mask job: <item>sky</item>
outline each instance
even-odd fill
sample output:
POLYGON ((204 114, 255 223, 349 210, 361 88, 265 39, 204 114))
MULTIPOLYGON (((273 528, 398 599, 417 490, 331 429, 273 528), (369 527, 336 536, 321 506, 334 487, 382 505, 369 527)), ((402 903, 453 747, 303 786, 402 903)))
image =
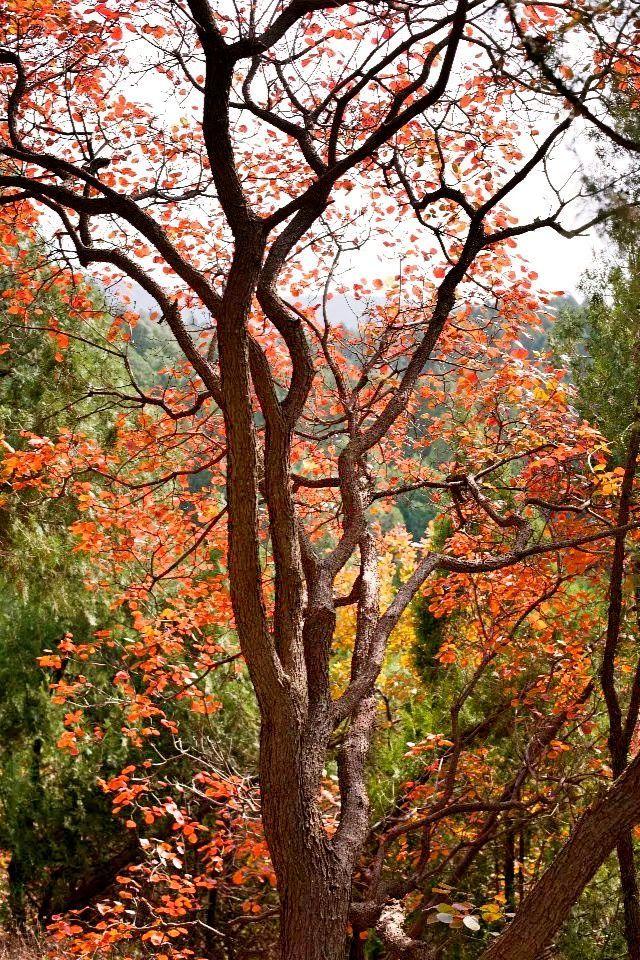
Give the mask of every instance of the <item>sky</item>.
MULTIPOLYGON (((605 248, 601 233, 594 229, 581 236, 566 238, 548 227, 520 237, 518 243, 519 251, 538 274, 540 288, 549 291, 562 291, 581 300, 580 281, 585 272, 603 262, 605 248)), ((568 139, 551 154, 547 172, 551 181, 564 197, 580 190, 582 173, 593 173, 598 163, 593 140, 586 136, 584 126, 573 139, 568 139)), ((544 172, 540 169, 528 177, 517 191, 512 194, 508 205, 521 222, 531 222, 537 217, 543 217, 554 211, 555 197, 544 172)), ((596 208, 579 201, 569 207, 561 218, 563 226, 574 229, 587 221, 596 213, 596 208)))
MULTIPOLYGON (((518 251, 539 275, 538 283, 540 288, 547 291, 568 293, 581 300, 580 281, 585 272, 597 265, 603 258, 603 242, 594 229, 584 235, 568 239, 547 227, 520 237, 518 241, 518 251)), ((511 204, 514 213, 523 221, 530 221, 537 216, 543 216, 548 212, 549 200, 549 188, 539 179, 534 178, 526 184, 511 204)), ((565 219, 565 226, 575 226, 578 221, 569 217, 565 219)))
POLYGON ((569 239, 564 238, 548 229, 520 239, 519 250, 539 275, 539 285, 543 289, 555 292, 563 291, 581 301, 580 282, 581 276, 596 263, 601 255, 601 243, 592 233, 588 236, 569 239))

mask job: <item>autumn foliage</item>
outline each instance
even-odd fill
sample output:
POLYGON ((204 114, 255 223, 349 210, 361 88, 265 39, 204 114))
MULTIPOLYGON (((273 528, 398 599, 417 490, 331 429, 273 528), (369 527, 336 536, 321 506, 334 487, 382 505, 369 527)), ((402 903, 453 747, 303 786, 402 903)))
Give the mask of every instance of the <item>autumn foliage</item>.
POLYGON ((81 386, 53 430, 24 430, 3 441, 2 500, 29 513, 58 501, 74 512, 67 525, 84 571, 83 591, 105 603, 105 621, 80 640, 70 631, 38 658, 63 725, 56 746, 72 758, 127 756, 120 769, 98 779, 126 839, 106 883, 46 920, 51 956, 191 958, 249 956, 253 948, 285 960, 340 960, 345 956, 425 957, 454 943, 502 960, 535 958, 553 937, 590 878, 640 818, 635 778, 640 679, 635 652, 620 633, 637 537, 633 498, 636 452, 621 466, 602 427, 584 418, 569 376, 544 340, 560 292, 544 293, 517 249, 518 236, 545 228, 569 236, 635 202, 588 186, 554 191, 552 209, 526 223, 513 214, 510 201, 575 129, 595 129, 633 154, 636 144, 600 114, 637 87, 637 19, 608 5, 325 3, 210 5, 207 1, 7 2, 0 13, 0 260, 7 357, 33 332, 52 346, 60 391, 82 351, 104 357, 104 369, 81 386), (613 758, 601 697, 615 720, 615 692, 601 672, 603 624, 625 707, 625 748, 613 758), (137 345, 150 328, 166 336, 161 364, 142 376, 137 345), (401 513, 417 494, 428 502, 420 532, 410 534, 401 513), (567 214, 588 196, 597 209, 577 224, 567 214), (558 910, 527 931, 551 891, 558 910), (582 868, 554 874, 583 843, 582 868), (254 712, 233 720, 241 698, 254 712), (91 428, 106 411, 108 430, 91 428))

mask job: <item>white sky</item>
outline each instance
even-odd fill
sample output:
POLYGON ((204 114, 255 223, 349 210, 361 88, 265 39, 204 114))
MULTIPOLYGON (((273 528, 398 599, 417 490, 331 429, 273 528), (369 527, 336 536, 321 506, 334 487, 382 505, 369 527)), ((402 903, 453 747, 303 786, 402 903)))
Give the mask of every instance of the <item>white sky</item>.
POLYGON ((582 299, 579 289, 579 282, 583 273, 597 262, 600 245, 598 239, 591 236, 566 239, 548 229, 520 239, 519 250, 539 275, 539 284, 541 288, 553 291, 562 291, 575 296, 578 300, 582 299))
MULTIPOLYGON (((579 287, 581 278, 586 271, 597 264, 602 258, 603 246, 602 240, 593 228, 588 234, 567 239, 550 228, 542 228, 518 238, 518 250, 538 274, 540 288, 549 291, 562 291, 582 300, 579 287)), ((544 217, 551 212, 554 198, 551 190, 543 175, 539 173, 528 178, 510 200, 509 205, 521 222, 531 222, 537 217, 544 217)), ((567 149, 555 157, 550 167, 555 181, 561 181, 575 169, 575 156, 567 149)), ((562 218, 563 226, 574 227, 581 223, 588 221, 595 211, 582 205, 573 211, 569 210, 562 218)))
MULTIPOLYGON (((601 234, 595 229, 577 237, 566 238, 550 228, 543 228, 522 236, 518 241, 518 250, 539 275, 538 283, 541 289, 566 292, 581 300, 580 281, 585 272, 603 262, 605 247, 601 234)), ((578 127, 573 135, 551 153, 547 172, 564 199, 580 191, 582 174, 596 171, 599 164, 593 140, 587 135, 584 127, 578 127)), ((508 205, 521 222, 531 222, 537 217, 544 217, 555 211, 556 199, 542 168, 538 168, 510 197, 508 205)), ((564 227, 575 228, 590 220, 597 210, 581 200, 568 207, 560 219, 564 227)))

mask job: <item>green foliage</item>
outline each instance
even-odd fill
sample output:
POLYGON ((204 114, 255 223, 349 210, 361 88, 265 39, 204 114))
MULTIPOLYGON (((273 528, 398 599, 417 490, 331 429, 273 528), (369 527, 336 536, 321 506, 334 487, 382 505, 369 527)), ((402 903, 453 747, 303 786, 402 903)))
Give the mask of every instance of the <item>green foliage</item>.
POLYGON ((418 490, 398 499, 398 508, 401 514, 404 524, 416 541, 420 540, 424 535, 429 523, 434 517, 436 512, 429 493, 423 490, 418 490))
POLYGON ((130 358, 132 371, 138 383, 145 389, 166 379, 161 372, 178 359, 180 351, 168 325, 156 323, 145 313, 141 312, 139 319, 133 328, 131 343, 132 348, 130 358))
POLYGON ((426 682, 430 682, 434 679, 438 669, 438 662, 436 658, 443 638, 444 630, 444 625, 442 621, 434 616, 429 609, 428 601, 425 597, 419 596, 414 604, 417 625, 416 634, 416 641, 412 652, 417 671, 426 682))
POLYGON ((579 410, 584 417, 597 425, 611 443, 615 454, 618 458, 624 446, 626 433, 635 416, 640 370, 640 255, 631 252, 625 265, 617 265, 607 273, 590 276, 585 283, 588 296, 586 306, 561 313, 553 335, 554 348, 568 363, 577 389, 579 410))
POLYGON ((621 898, 618 891, 619 885, 618 868, 615 856, 612 856, 597 873, 593 881, 587 886, 574 910, 570 921, 563 929, 557 943, 557 960, 617 960, 628 955, 624 935, 623 911, 621 898))
MULTIPOLYGON (((119 870, 138 855, 137 836, 112 814, 111 800, 99 785, 141 758, 122 733, 123 711, 112 695, 113 664, 87 663, 86 672, 96 697, 92 713, 104 736, 81 739, 76 757, 56 746, 64 730, 63 716, 70 708, 53 702, 49 683, 60 679, 66 669, 43 670, 37 658, 55 649, 67 633, 79 644, 90 642, 95 631, 117 625, 108 592, 92 592, 84 586, 86 560, 77 551, 68 527, 79 516, 71 496, 51 498, 36 490, 3 497, 0 489, 0 755, 0 850, 8 860, 6 896, 0 890, 0 925, 24 929, 105 892, 119 870)), ((0 358, 0 436, 10 448, 26 445, 30 433, 54 438, 63 428, 78 429, 108 448, 118 407, 107 391, 127 383, 127 370, 106 337, 111 318, 100 290, 91 291, 93 316, 77 320, 68 313, 59 291, 44 288, 26 322, 0 310, 0 341, 11 346, 0 358), (70 339, 62 350, 54 333, 62 328, 70 339)), ((256 708, 247 677, 230 664, 206 678, 207 689, 223 706, 215 717, 195 717, 179 699, 167 705, 167 711, 185 732, 185 758, 178 757, 169 733, 155 741, 157 749, 175 758, 165 771, 182 782, 191 779, 193 756, 198 753, 247 769, 255 766, 258 723, 256 708)), ((169 331, 145 319, 135 329, 129 362, 143 388, 165 382, 164 367, 176 360, 176 346, 169 331)), ((0 276, 0 293, 14 287, 10 271, 0 276)), ((192 478, 195 485, 209 482, 207 471, 192 478)))
MULTIPOLYGON (((0 507, 0 545, 3 561, 0 573, 0 847, 9 853, 9 897, 4 909, 11 923, 21 926, 35 915, 43 917, 64 906, 70 891, 121 841, 122 829, 111 817, 109 802, 97 785, 97 778, 119 768, 125 750, 88 749, 76 758, 66 756, 55 746, 63 730, 61 709, 50 701, 49 675, 38 666, 37 658, 55 647, 67 632, 81 642, 89 640, 94 630, 109 621, 108 598, 89 593, 83 585, 84 569, 67 528, 76 515, 70 500, 45 499, 31 495, 10 496, 0 507)), ((65 312, 65 305, 55 288, 48 288, 37 299, 39 313, 28 316, 26 325, 0 313, 0 339, 11 347, 0 359, 0 431, 9 445, 17 447, 25 442, 24 432, 48 435, 82 421, 83 429, 107 443, 112 416, 87 395, 91 387, 116 377, 119 371, 115 359, 99 355, 84 339, 105 330, 106 317, 101 297, 95 292, 96 319, 89 332, 65 312), (73 335, 63 354, 49 328, 58 324, 73 335)), ((13 277, 8 272, 0 278, 0 291, 11 287, 13 277)))
MULTIPOLYGON (((22 430, 45 436, 71 424, 86 421, 90 432, 104 440, 113 417, 99 397, 86 396, 90 391, 116 382, 122 371, 121 363, 110 353, 104 338, 108 318, 104 301, 98 290, 93 291, 94 317, 88 321, 69 315, 59 290, 55 287, 43 285, 37 299, 37 314, 30 313, 25 324, 0 310, 0 341, 9 345, 9 350, 0 356, 0 427, 10 445, 19 446, 22 430), (56 327, 64 329, 70 336, 68 345, 62 353, 53 333, 56 327), (106 347, 102 353, 93 343, 106 347)), ((15 285, 15 279, 9 270, 0 276, 0 296, 15 285)), ((37 273, 33 280, 34 284, 43 278, 37 273)))

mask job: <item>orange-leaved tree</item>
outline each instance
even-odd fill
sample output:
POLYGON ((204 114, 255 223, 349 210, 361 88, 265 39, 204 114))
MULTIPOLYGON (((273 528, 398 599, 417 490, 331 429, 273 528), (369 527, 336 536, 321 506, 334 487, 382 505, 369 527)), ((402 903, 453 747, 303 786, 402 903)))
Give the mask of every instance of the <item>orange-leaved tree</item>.
MULTIPOLYGON (((429 946, 405 933, 398 891, 379 878, 388 840, 379 845, 364 900, 353 879, 370 838, 365 766, 376 723, 376 686, 393 630, 428 579, 527 569, 543 558, 609 537, 616 528, 605 511, 580 509, 593 496, 592 433, 573 422, 559 387, 510 376, 527 351, 514 343, 540 310, 531 275, 513 253, 518 235, 547 227, 568 236, 585 226, 561 218, 592 189, 554 190, 550 211, 520 224, 507 208, 510 196, 548 166, 577 121, 616 134, 601 118, 611 77, 637 78, 635 21, 625 6, 520 4, 467 0, 438 4, 321 0, 217 5, 205 0, 112 0, 108 2, 8 0, 0 13, 0 81, 3 99, 0 186, 3 209, 36 207, 60 261, 81 266, 134 299, 101 346, 123 339, 141 301, 152 301, 156 321, 168 325, 183 355, 172 385, 113 387, 110 396, 140 413, 133 427, 123 416, 120 454, 98 450, 73 433, 50 443, 31 437, 34 454, 9 458, 11 482, 67 483, 82 468, 105 484, 75 489, 96 514, 76 531, 97 554, 103 550, 122 571, 146 560, 149 569, 124 591, 141 641, 126 654, 137 662, 153 650, 142 689, 119 674, 132 728, 168 720, 152 698, 168 683, 208 710, 188 658, 207 672, 220 652, 215 643, 193 641, 192 618, 207 638, 211 620, 224 616, 227 584, 233 623, 260 709, 260 813, 279 893, 281 956, 287 960, 337 960, 344 956, 347 928, 375 929, 393 955, 426 956, 429 946), (380 602, 378 505, 423 488, 442 500, 452 528, 444 547, 425 541, 391 596, 380 602), (201 577, 166 615, 153 615, 153 586, 215 551, 221 556, 218 584, 201 577), (354 609, 347 681, 337 689, 331 674, 338 610, 354 609), (424 443, 451 443, 437 467, 407 451, 406 438, 418 417, 424 443), (452 370, 461 370, 460 411, 442 428, 438 415, 452 370), (338 801, 327 811, 322 787, 326 762, 336 755, 338 801), (212 480, 194 491, 184 478, 211 470, 212 480), (492 380, 489 368, 499 356, 509 361, 492 380), (159 493, 168 487, 179 492, 166 504, 159 493)), ((491 958, 535 958, 622 832, 640 819, 640 765, 635 763, 580 825, 524 904, 531 925, 516 920, 490 950, 491 958)), ((540 563, 528 602, 535 608, 563 571, 540 563)), ((435 802, 448 805, 462 745, 454 728, 454 756, 435 802)), ((38 297, 26 285, 14 306, 16 323, 38 297)), ((226 797, 234 791, 216 781, 207 788, 226 797)), ((586 218, 597 223, 612 212, 602 208, 586 218)), ((168 954, 163 934, 147 940, 168 954)), ((489 639, 477 669, 494 654, 489 639)))

